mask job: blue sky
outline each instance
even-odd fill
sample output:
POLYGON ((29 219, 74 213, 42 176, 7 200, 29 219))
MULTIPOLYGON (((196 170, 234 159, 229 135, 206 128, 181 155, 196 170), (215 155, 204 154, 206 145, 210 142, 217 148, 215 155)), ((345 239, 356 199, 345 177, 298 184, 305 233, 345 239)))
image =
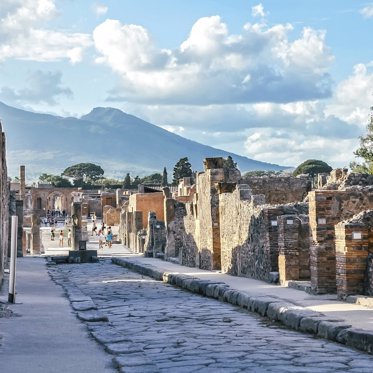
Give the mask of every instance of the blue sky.
POLYGON ((1 0, 0 8, 0 100, 9 105, 36 111, 68 116, 81 116, 97 106, 116 107, 185 137, 259 160, 294 166, 309 158, 323 159, 335 167, 348 165, 358 144, 358 136, 364 132, 369 116, 369 107, 373 105, 373 55, 371 39, 373 32, 373 2, 353 0, 273 0, 269 1, 219 0, 114 0, 110 1, 66 0, 1 0))

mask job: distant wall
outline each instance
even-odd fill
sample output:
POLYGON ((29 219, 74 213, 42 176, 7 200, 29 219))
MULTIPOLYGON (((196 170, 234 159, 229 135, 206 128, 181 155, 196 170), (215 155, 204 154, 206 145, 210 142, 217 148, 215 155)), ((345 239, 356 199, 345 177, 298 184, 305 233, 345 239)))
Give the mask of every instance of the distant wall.
POLYGON ((148 215, 151 211, 155 212, 158 220, 164 221, 164 199, 163 192, 156 192, 154 193, 139 193, 131 195, 129 199, 128 211, 132 212, 137 211, 142 211, 142 224, 144 229, 146 229, 148 224, 148 215))
POLYGON ((252 191, 253 196, 261 194, 264 195, 267 204, 283 204, 303 201, 312 187, 311 180, 307 177, 279 176, 264 176, 262 177, 247 177, 243 178, 242 183, 248 184, 252 191))

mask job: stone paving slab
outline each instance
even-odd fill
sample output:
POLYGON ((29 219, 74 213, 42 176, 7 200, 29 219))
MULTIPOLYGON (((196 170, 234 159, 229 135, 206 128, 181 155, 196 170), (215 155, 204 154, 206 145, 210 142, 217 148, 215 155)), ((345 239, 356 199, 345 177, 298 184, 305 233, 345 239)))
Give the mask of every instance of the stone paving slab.
MULTIPOLYGON (((259 313, 268 313, 272 305, 282 304, 279 310, 302 310, 302 306, 271 296, 262 296, 243 293, 238 289, 216 280, 202 277, 200 287, 198 274, 194 273, 188 278, 184 275, 179 280, 176 274, 167 277, 172 278, 188 291, 184 291, 166 282, 155 281, 145 276, 111 264, 109 260, 104 260, 92 265, 74 264, 57 267, 59 272, 68 276, 69 283, 64 282, 65 287, 74 287, 84 295, 90 297, 100 311, 107 316, 109 321, 85 322, 90 334, 112 355, 114 364, 120 372, 133 373, 159 372, 163 373, 222 372, 226 373, 261 372, 355 372, 354 366, 351 362, 356 358, 367 364, 359 368, 363 372, 372 361, 372 356, 320 339, 279 327, 278 324, 246 312, 252 307, 259 313), (213 289, 209 298, 200 295, 201 289, 207 291, 213 289), (215 301, 214 294, 218 297, 220 303, 215 301), (240 307, 231 307, 231 302, 240 307), (307 359, 297 361, 302 357, 307 359), (336 363, 334 368, 332 362, 336 363)), ((320 313, 307 310, 299 321, 295 316, 296 326, 313 329, 323 322, 334 322, 332 317, 321 318, 320 313)), ((351 339, 351 335, 345 335, 345 339, 351 339)), ((152 270, 148 263, 146 271, 152 270)), ((278 318, 286 318, 286 313, 278 318)), ((160 268, 155 273, 159 276, 160 268)))
MULTIPOLYGON (((325 314, 300 304, 299 298, 294 299, 291 292, 284 292, 283 288, 277 293, 272 291, 267 295, 263 285, 263 293, 259 295, 249 287, 249 283, 254 284, 259 281, 247 278, 248 288, 242 291, 242 285, 237 289, 232 281, 229 285, 221 280, 228 275, 219 275, 214 272, 202 271, 199 276, 194 272, 183 271, 184 267, 156 259, 151 260, 139 257, 132 258, 120 257, 111 259, 116 264, 137 272, 154 278, 189 291, 229 303, 259 314, 272 320, 280 322, 289 328, 313 334, 317 336, 339 342, 369 353, 373 353, 373 336, 372 323, 367 318, 366 328, 357 328, 349 317, 348 311, 352 312, 346 303, 345 317, 335 317, 330 311, 325 314), (280 295, 285 294, 286 298, 280 295), (170 271, 171 267, 175 271, 170 271)), ((338 302, 339 309, 343 309, 343 302, 338 302)), ((320 297, 320 302, 326 303, 324 297, 320 297)), ((312 296, 313 301, 317 302, 317 296, 312 296)), ((238 278, 241 284, 246 279, 238 278)), ((268 284, 267 288, 276 287, 268 284)), ((360 312, 362 308, 355 308, 360 312)), ((373 313, 368 315, 373 317, 373 313)))

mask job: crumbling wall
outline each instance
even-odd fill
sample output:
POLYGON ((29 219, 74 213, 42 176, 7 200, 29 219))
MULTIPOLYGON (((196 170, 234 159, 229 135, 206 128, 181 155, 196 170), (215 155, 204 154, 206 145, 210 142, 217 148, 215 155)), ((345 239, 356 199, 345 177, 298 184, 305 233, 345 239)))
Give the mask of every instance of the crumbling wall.
POLYGON ((199 235, 196 228, 198 225, 193 212, 193 203, 182 203, 172 199, 168 199, 168 207, 172 206, 172 212, 169 211, 169 214, 172 214, 172 219, 165 219, 170 222, 167 227, 167 239, 165 251, 165 256, 167 260, 174 259, 180 264, 190 267, 199 267, 199 255, 198 246, 196 240, 199 235))
POLYGON ((267 281, 270 279, 270 272, 278 272, 278 255, 279 251, 278 242, 279 239, 277 217, 284 215, 293 215, 308 214, 308 209, 307 204, 303 203, 270 206, 264 203, 265 199, 263 195, 252 195, 250 189, 246 186, 238 184, 236 190, 231 193, 222 193, 220 196, 220 220, 221 240, 222 262, 222 271, 235 275, 255 278, 267 281))
POLYGON ((164 258, 165 254, 166 239, 165 230, 165 225, 163 221, 158 221, 155 212, 149 212, 148 217, 147 231, 145 243, 145 256, 149 257, 153 257, 164 258))
POLYGON ((248 184, 252 191, 253 196, 261 194, 264 195, 267 204, 282 204, 298 202, 304 200, 308 193, 312 188, 312 182, 310 178, 306 176, 295 177, 291 176, 263 176, 259 177, 247 177, 243 178, 242 183, 248 184))
POLYGON ((5 135, 2 131, 1 121, 0 124, 0 190, 0 283, 3 281, 4 268, 7 263, 7 259, 9 254, 9 245, 8 241, 9 233, 9 205, 10 187, 9 187, 7 171, 5 140, 5 135))
POLYGON ((120 215, 121 209, 119 208, 114 208, 111 206, 104 206, 103 209, 103 221, 107 224, 105 225, 110 226, 119 225, 120 221, 120 215))

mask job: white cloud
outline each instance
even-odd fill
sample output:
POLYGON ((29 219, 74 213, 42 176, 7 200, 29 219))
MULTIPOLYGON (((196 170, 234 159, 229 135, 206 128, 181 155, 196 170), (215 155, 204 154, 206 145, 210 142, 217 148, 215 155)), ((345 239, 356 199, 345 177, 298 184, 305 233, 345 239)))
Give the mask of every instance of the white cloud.
POLYGON ((92 44, 90 35, 81 33, 72 33, 50 30, 42 27, 55 17, 58 12, 56 8, 54 0, 26 0, 22 1, 16 0, 2 0, 0 12, 0 62, 10 58, 39 61, 55 61, 65 59, 69 60, 73 64, 81 61, 84 49, 92 44))
POLYGON ((366 18, 373 18, 373 4, 369 4, 371 5, 368 5, 360 10, 360 13, 366 18))
POLYGON ((93 9, 95 13, 97 16, 101 16, 106 14, 108 10, 108 7, 104 5, 96 3, 96 4, 93 5, 93 9))
POLYGON ((0 9, 0 17, 2 30, 6 30, 8 32, 21 31, 26 28, 34 25, 40 22, 51 19, 56 15, 56 7, 53 0, 2 0, 2 5, 0 9))
POLYGON ((358 64, 354 66, 353 74, 345 80, 339 83, 336 88, 332 102, 327 106, 326 111, 327 114, 334 115, 349 123, 360 125, 361 127, 365 127, 367 123, 367 114, 369 107, 373 105, 373 72, 369 70, 370 65, 358 64))
POLYGON ((42 103, 50 105, 57 105, 56 97, 63 95, 68 96, 72 96, 72 92, 68 87, 63 87, 61 83, 62 77, 61 72, 45 72, 40 70, 30 74, 26 82, 29 88, 23 89, 17 91, 7 87, 2 87, 0 90, 0 99, 12 104, 30 104, 28 103, 37 104, 42 103))
POLYGON ((122 77, 122 87, 113 91, 111 99, 163 104, 167 103, 182 104, 216 104, 262 102, 288 102, 328 97, 331 93, 331 79, 327 71, 334 58, 325 43, 325 32, 305 28, 297 40, 291 41, 288 35, 292 30, 292 25, 277 25, 270 27, 260 24, 246 24, 240 35, 231 35, 219 16, 200 18, 193 26, 188 38, 175 50, 157 49, 146 29, 137 25, 122 25, 118 20, 106 20, 95 29, 93 35, 95 46, 100 55, 96 61, 107 65, 122 77))
POLYGON ((308 159, 320 159, 325 161, 334 167, 343 167, 348 166, 353 159, 352 152, 357 148, 358 142, 357 138, 336 140, 325 137, 316 135, 310 136, 308 134, 296 133, 285 131, 278 131, 269 129, 257 130, 248 136, 245 143, 246 153, 248 157, 263 161, 272 162, 283 165, 296 166, 308 159))
POLYGON ((264 9, 263 5, 261 3, 257 5, 256 5, 251 8, 252 12, 252 16, 255 17, 265 17, 267 14, 264 9))

